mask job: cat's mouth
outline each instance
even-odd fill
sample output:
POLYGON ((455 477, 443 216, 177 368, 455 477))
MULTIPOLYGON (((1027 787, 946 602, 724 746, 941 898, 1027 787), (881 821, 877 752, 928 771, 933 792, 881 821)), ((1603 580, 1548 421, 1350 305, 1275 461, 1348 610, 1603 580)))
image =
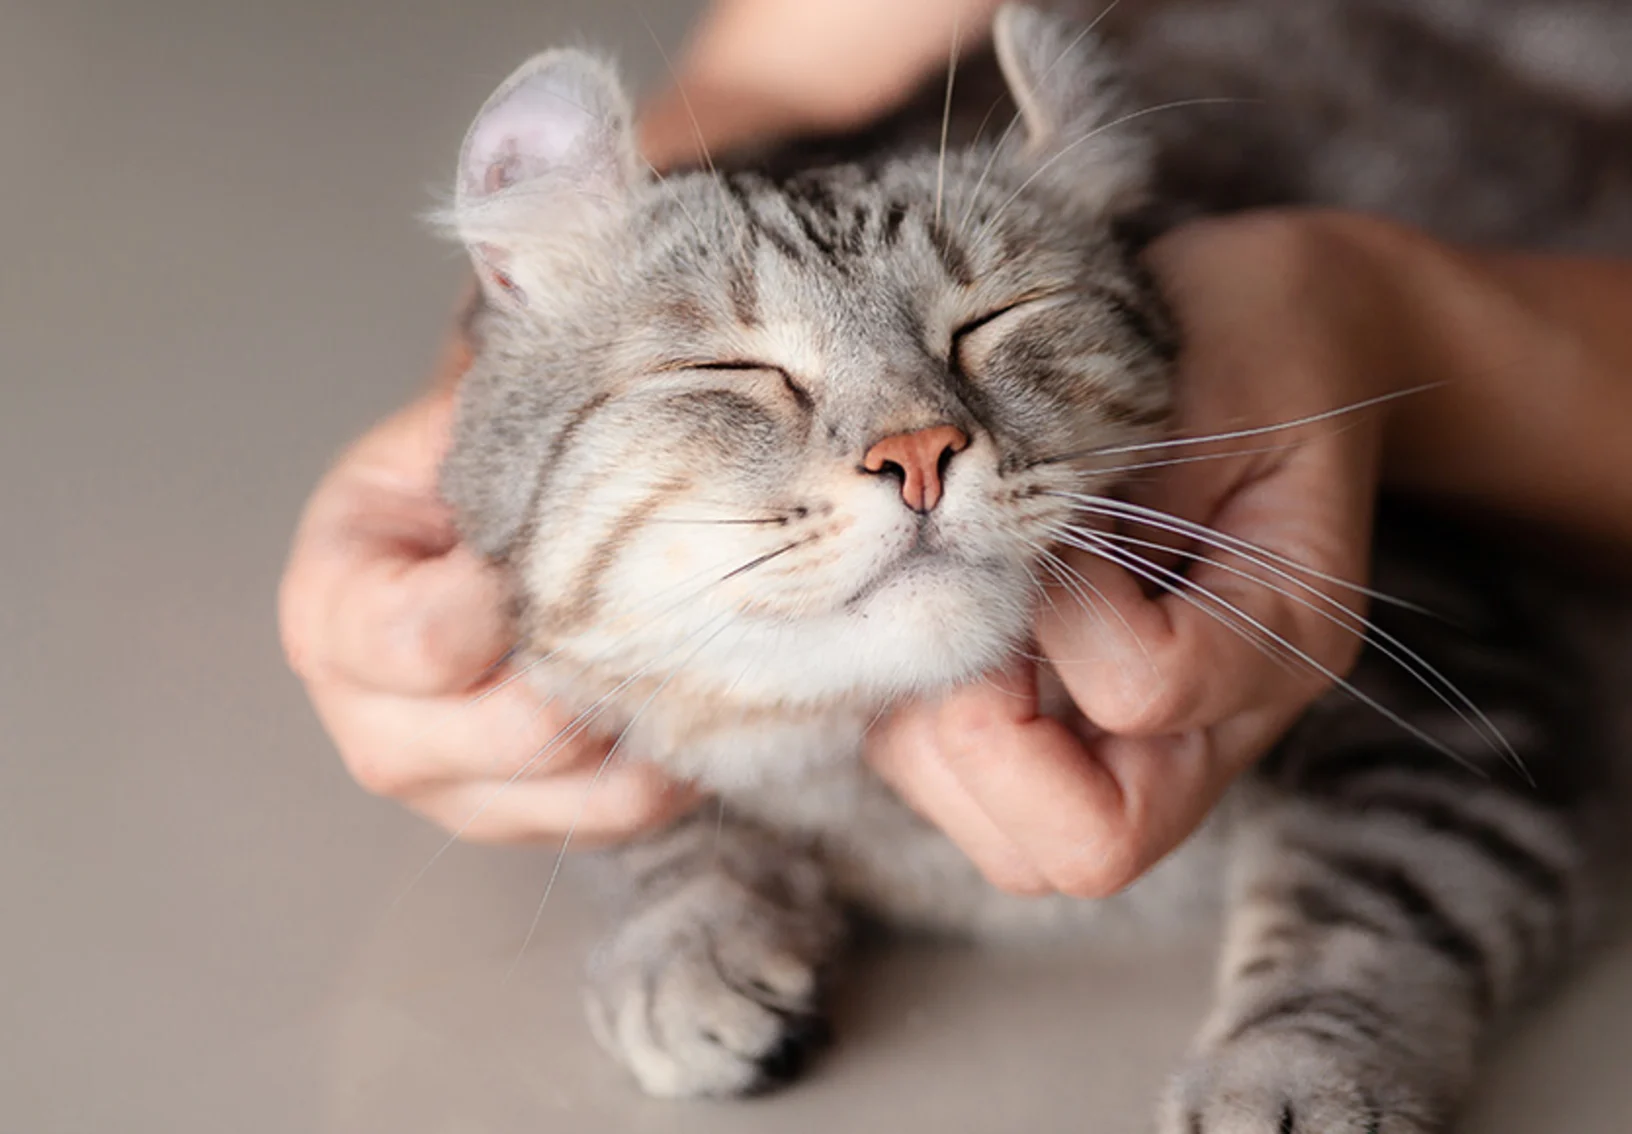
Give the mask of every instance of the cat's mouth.
POLYGON ((869 601, 884 588, 901 583, 909 576, 946 568, 950 558, 944 540, 925 516, 924 521, 917 526, 910 543, 876 571, 873 576, 847 598, 842 607, 852 611, 869 601))

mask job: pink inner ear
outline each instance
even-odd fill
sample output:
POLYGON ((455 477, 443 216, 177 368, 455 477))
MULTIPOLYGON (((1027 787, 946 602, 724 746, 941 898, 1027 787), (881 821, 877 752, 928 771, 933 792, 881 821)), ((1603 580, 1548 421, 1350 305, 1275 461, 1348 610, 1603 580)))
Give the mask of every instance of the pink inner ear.
POLYGON ((467 184, 475 191, 488 195, 563 167, 593 160, 585 144, 602 124, 570 93, 541 75, 517 89, 483 116, 471 133, 468 153, 467 184))
POLYGON ((483 192, 489 194, 497 192, 515 183, 519 178, 519 161, 516 155, 513 152, 497 156, 487 165, 483 183, 483 192))

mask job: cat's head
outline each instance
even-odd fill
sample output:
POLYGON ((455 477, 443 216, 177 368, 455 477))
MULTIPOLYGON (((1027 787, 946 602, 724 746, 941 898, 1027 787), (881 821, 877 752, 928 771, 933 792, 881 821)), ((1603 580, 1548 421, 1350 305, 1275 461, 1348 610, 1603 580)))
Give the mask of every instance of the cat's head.
POLYGON ((940 154, 934 145, 777 181, 753 174, 655 176, 635 155, 629 102, 609 69, 579 52, 551 52, 529 62, 491 97, 465 139, 451 220, 470 251, 489 299, 443 482, 468 542, 517 571, 529 643, 614 673, 659 675, 690 688, 761 702, 888 698, 938 690, 996 665, 1024 641, 1047 575, 1041 558, 1073 506, 1060 494, 1104 487, 1105 450, 1148 439, 1166 416, 1171 353, 1159 304, 1114 233, 1118 220, 1140 204, 1147 173, 1145 148, 1127 126, 1098 51, 1074 28, 1028 9, 1009 7, 997 19, 994 44, 1020 120, 1002 141, 940 154))

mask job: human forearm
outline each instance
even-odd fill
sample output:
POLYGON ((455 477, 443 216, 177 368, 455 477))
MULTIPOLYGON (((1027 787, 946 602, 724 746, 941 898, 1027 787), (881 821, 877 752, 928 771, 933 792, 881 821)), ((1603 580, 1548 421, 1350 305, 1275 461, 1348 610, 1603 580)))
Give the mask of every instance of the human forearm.
POLYGON ((1385 480, 1394 486, 1453 499, 1572 532, 1590 540, 1632 547, 1632 262, 1453 248, 1380 223, 1368 226, 1366 238, 1389 265, 1413 358, 1407 381, 1441 383, 1436 389, 1400 401, 1386 430, 1385 480))
POLYGON ((987 37, 992 15, 1002 0, 834 0, 816 5, 803 0, 716 0, 698 27, 678 68, 677 84, 654 100, 642 116, 643 149, 658 166, 694 159, 699 132, 713 151, 761 137, 853 127, 882 113, 906 97, 934 68, 944 66, 955 42, 964 50, 987 37))

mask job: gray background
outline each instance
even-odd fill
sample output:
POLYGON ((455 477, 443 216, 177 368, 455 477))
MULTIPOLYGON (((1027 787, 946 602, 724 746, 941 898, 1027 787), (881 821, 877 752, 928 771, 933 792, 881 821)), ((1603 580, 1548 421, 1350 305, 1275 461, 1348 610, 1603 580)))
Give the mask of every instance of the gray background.
MULTIPOLYGON (((575 37, 618 47, 636 76, 659 73, 641 14, 672 44, 693 11, 691 3, 159 0, 5 0, 0 19, 0 851, 0 1129, 26 1134, 160 1132, 469 1134, 529 1130, 1133 1130, 1206 997, 1208 955, 1195 947, 1122 960, 895 951, 864 965, 840 1015, 850 1042, 801 1090, 736 1108, 645 1103, 589 1046, 572 989, 588 918, 569 892, 554 898, 532 950, 505 982, 550 863, 539 851, 455 848, 401 904, 391 902, 441 842, 432 830, 350 785, 280 659, 272 611, 276 578, 302 497, 339 446, 423 380, 459 284, 460 258, 417 225, 476 105, 532 49, 575 37)), ((1621 949, 1511 1042, 1469 1128, 1499 1133, 1632 1129, 1632 1088, 1622 1067, 1632 1040, 1632 951, 1621 949)))

